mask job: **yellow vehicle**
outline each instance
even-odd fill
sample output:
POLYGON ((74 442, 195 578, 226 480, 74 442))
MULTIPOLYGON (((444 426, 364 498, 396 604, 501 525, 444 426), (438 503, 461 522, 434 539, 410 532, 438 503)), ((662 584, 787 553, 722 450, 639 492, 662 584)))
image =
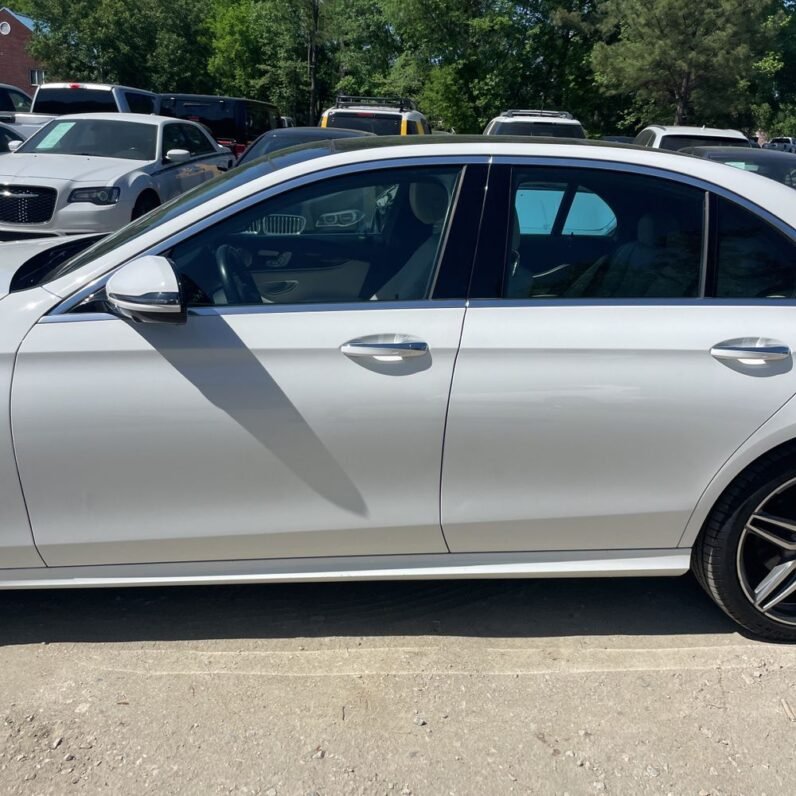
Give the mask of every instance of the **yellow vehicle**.
POLYGON ((365 131, 379 135, 422 135, 431 133, 431 128, 425 116, 417 110, 414 101, 404 98, 348 96, 339 96, 334 106, 323 112, 320 123, 320 127, 341 128, 365 131))

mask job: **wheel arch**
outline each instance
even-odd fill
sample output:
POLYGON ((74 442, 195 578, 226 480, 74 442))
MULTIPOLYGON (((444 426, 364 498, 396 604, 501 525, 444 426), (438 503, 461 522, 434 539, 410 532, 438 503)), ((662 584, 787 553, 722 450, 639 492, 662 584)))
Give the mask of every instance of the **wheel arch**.
POLYGON ((728 488, 751 466, 773 455, 782 453, 790 447, 796 455, 796 397, 792 397, 785 405, 742 444, 723 464, 703 492, 687 523, 684 531, 678 543, 678 547, 692 547, 714 507, 728 488))

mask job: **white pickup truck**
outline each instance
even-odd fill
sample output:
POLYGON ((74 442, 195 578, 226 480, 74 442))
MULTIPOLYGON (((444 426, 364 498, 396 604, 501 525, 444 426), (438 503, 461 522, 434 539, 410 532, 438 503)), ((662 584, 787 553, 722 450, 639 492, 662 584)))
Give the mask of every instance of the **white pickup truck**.
POLYGON ((160 100, 159 95, 139 89, 124 86, 103 84, 68 82, 70 83, 45 83, 38 87, 33 99, 30 112, 17 112, 5 121, 18 129, 23 136, 29 137, 43 125, 62 115, 86 113, 106 113, 110 112, 152 114, 159 112, 160 100))
POLYGON ((792 137, 776 137, 766 144, 765 143, 764 148, 788 152, 792 153, 796 153, 796 138, 792 137))

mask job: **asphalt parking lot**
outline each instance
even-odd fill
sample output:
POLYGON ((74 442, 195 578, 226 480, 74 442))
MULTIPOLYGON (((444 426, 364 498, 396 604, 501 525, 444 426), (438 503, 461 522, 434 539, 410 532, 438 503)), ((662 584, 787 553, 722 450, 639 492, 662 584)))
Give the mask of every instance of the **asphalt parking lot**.
POLYGON ((586 793, 793 794, 796 776, 796 647, 762 643, 743 637, 688 577, 669 580, 404 582, 89 591, 3 592, 0 596, 0 787, 5 794, 89 793, 382 794, 586 793))

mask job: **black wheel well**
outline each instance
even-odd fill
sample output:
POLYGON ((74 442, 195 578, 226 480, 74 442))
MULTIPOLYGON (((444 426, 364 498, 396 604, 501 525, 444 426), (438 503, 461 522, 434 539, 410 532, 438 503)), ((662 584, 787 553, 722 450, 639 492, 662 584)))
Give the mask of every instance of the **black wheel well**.
POLYGON ((146 197, 150 197, 150 195, 159 206, 160 203, 160 198, 156 191, 153 188, 149 187, 142 190, 136 199, 136 204, 146 197))

